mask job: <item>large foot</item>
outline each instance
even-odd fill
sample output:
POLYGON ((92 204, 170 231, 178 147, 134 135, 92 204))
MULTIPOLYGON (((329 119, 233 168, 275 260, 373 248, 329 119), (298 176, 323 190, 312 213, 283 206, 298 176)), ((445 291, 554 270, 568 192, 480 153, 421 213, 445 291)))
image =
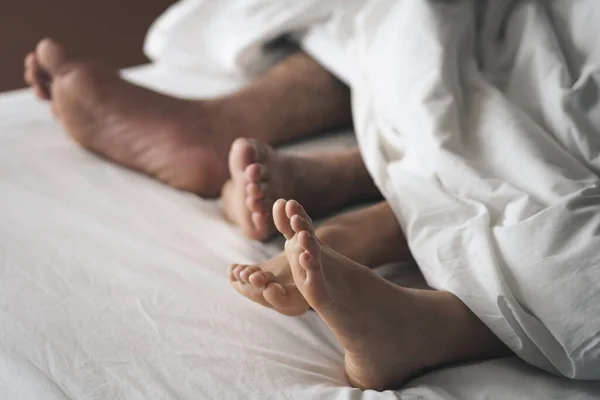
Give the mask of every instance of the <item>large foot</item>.
MULTIPOLYGON (((396 286, 381 278, 369 269, 346 258, 325 245, 315 237, 311 221, 298 202, 278 200, 273 211, 278 230, 287 238, 285 250, 296 286, 311 307, 318 312, 339 340, 345 351, 345 366, 350 383, 359 388, 380 390, 396 388, 412 376, 437 363, 436 355, 431 355, 430 333, 440 329, 435 318, 431 318, 431 310, 420 304, 420 300, 409 290, 396 286)), ((423 304, 430 304, 425 298, 423 304)))
POLYGON ((69 56, 61 45, 46 38, 25 58, 25 78, 40 98, 51 101, 53 110, 69 134, 83 146, 120 164, 152 176, 174 187, 208 196, 216 196, 229 175, 225 159, 231 140, 222 132, 215 132, 209 110, 204 109, 201 103, 171 98, 136 86, 125 81, 114 71, 95 63, 86 62, 69 56))

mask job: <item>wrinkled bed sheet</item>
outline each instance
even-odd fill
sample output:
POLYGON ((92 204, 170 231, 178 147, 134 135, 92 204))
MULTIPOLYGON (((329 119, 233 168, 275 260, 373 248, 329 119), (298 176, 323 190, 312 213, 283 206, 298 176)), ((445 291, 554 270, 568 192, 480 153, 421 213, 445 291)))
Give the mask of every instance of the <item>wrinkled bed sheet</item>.
POLYGON ((553 374, 581 380, 600 380, 600 200, 600 46, 600 3, 596 0, 472 0, 450 1, 426 0, 298 0, 292 3, 273 0, 181 0, 153 25, 146 42, 146 51, 155 60, 189 70, 206 67, 236 75, 250 75, 265 68, 279 55, 276 38, 293 37, 306 52, 351 86, 354 126, 365 164, 398 218, 414 257, 431 287, 455 293, 518 357, 553 374))
MULTIPOLYGON (((0 399, 334 399, 365 399, 598 398, 600 389, 596 383, 562 380, 511 358, 461 366, 431 373, 410 382, 402 391, 380 393, 349 388, 343 372, 343 353, 330 332, 314 312, 295 319, 283 316, 248 301, 230 288, 225 271, 230 263, 261 261, 281 250, 281 241, 263 244, 250 241, 223 219, 218 202, 175 191, 143 176, 111 164, 84 151, 68 139, 45 105, 35 100, 30 90, 0 94, 0 399)), ((130 79, 167 92, 188 96, 210 96, 235 89, 240 83, 171 73, 154 65, 129 72, 130 79)), ((393 279, 413 285, 422 280, 410 266, 397 269, 393 279)), ((354 142, 351 133, 326 139, 327 146, 345 146, 354 142)), ((314 142, 298 146, 310 149, 314 142)))

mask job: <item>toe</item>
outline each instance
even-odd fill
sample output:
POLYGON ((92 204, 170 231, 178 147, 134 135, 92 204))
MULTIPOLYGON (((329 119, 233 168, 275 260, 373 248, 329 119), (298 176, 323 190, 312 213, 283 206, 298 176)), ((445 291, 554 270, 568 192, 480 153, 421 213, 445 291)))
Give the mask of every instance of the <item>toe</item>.
POLYGON ((285 253, 292 272, 293 279, 296 285, 300 285, 304 283, 307 277, 307 272, 300 263, 300 256, 306 252, 299 246, 298 242, 297 237, 293 237, 292 239, 288 239, 285 244, 285 253))
POLYGON ((25 58, 24 65, 24 75, 25 81, 28 85, 32 85, 34 82, 34 61, 35 63, 34 57, 35 57, 33 53, 29 53, 25 58))
POLYGON ((234 268, 238 265, 237 264, 233 264, 229 267, 228 272, 228 277, 231 282, 235 282, 236 280, 236 279, 233 273, 234 268))
POLYGON ((245 170, 245 177, 247 181, 252 183, 256 183, 264 181, 268 178, 268 171, 265 165, 257 163, 254 163, 247 166, 245 170))
POLYGON ((305 300, 300 296, 298 291, 289 291, 282 285, 276 282, 269 282, 263 292, 263 297, 272 308, 285 315, 292 316, 297 316, 303 314, 308 310, 308 306, 305 300))
POLYGON ((298 233, 304 231, 308 231, 308 232, 312 231, 312 226, 306 219, 302 218, 299 214, 294 214, 290 219, 290 224, 294 232, 298 233))
POLYGON ((267 198, 259 198, 251 196, 247 196, 246 199, 246 206, 248 210, 252 212, 263 213, 269 213, 269 202, 267 198))
POLYGON ((51 39, 47 38, 40 41, 37 46, 36 49, 37 60, 40 67, 52 75, 58 73, 60 69, 65 63, 67 59, 66 53, 62 45, 51 39))
POLYGON ((308 232, 314 235, 314 230, 312 225, 312 221, 302 206, 295 200, 291 200, 287 202, 285 209, 285 213, 290 220, 293 216, 298 215, 302 219, 308 224, 308 229, 302 229, 310 231, 308 232))
POLYGON ((256 183, 249 183, 246 187, 246 194, 253 197, 260 198, 267 196, 268 192, 268 186, 267 182, 260 182, 256 183))
POLYGON ((250 139, 244 138, 237 138, 232 145, 229 154, 229 168, 232 176, 238 176, 243 174, 247 167, 249 165, 257 161, 257 153, 250 139))
POLYGON ((46 100, 50 99, 49 88, 49 79, 39 66, 36 57, 34 53, 29 53, 25 59, 25 70, 24 77, 26 82, 34 89, 36 96, 46 100))
POLYGON ((321 261, 321 251, 320 246, 315 237, 307 231, 302 231, 286 242, 286 247, 285 252, 291 267, 294 282, 302 294, 313 308, 318 305, 327 300, 330 292, 327 287, 321 261))
POLYGON ((289 305, 289 300, 287 297, 287 290, 280 284, 276 282, 269 282, 263 291, 263 295, 266 301, 272 305, 277 308, 284 308, 289 305))
POLYGON ((311 306, 318 311, 329 304, 333 301, 332 294, 333 293, 327 282, 324 274, 320 257, 311 252, 303 251, 297 257, 297 264, 294 265, 295 269, 292 270, 294 280, 299 290, 311 306))
POLYGON ((274 203, 273 208, 273 217, 276 228, 284 235, 287 240, 291 239, 295 233, 290 224, 290 220, 286 214, 286 206, 287 202, 283 199, 279 199, 274 203))
POLYGON ((260 271, 260 268, 256 266, 247 266, 246 268, 242 270, 239 274, 240 280, 245 283, 249 283, 249 277, 255 272, 260 271))
POLYGON ((266 143, 262 141, 254 139, 250 139, 254 148, 256 152, 257 160, 260 163, 266 163, 270 158, 273 151, 272 147, 266 143))
POLYGON ((320 271, 320 264, 315 256, 305 251, 305 252, 301 253, 299 257, 299 263, 301 267, 309 273, 316 273, 320 271))
POLYGON ((254 272, 249 276, 248 281, 254 288, 260 289, 265 287, 269 280, 269 279, 263 271, 259 270, 254 272))
POLYGON ((247 266, 245 265, 240 265, 238 264, 233 268, 232 272, 233 278, 234 276, 235 281, 241 281, 240 274, 247 266))
POLYGON ((318 257, 320 257, 320 253, 321 249, 319 244, 315 236, 309 233, 309 232, 305 230, 298 233, 298 245, 306 252, 318 257))
POLYGON ((292 287, 287 288, 276 282, 269 282, 263 292, 263 297, 270 306, 282 314, 290 316, 298 316, 303 314, 309 310, 309 305, 299 291, 292 287))

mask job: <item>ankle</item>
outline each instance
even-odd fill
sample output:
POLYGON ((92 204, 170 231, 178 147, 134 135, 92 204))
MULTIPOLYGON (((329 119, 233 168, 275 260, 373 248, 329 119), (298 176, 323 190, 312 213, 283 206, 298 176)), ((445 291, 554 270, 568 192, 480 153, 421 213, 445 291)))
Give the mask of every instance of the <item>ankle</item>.
POLYGON ((378 266, 378 257, 375 251, 366 243, 362 241, 356 241, 360 234, 351 226, 346 226, 342 224, 330 224, 320 227, 316 230, 315 234, 320 241, 338 253, 351 260, 359 264, 367 266, 371 268, 378 266))
POLYGON ((428 315, 432 324, 430 332, 434 335, 429 342, 438 346, 431 346, 432 355, 435 359, 430 361, 437 365, 450 364, 507 356, 512 353, 473 312, 457 297, 452 293, 444 291, 422 290, 413 289, 411 294, 415 295, 415 304, 422 308, 416 308, 423 315, 428 315))

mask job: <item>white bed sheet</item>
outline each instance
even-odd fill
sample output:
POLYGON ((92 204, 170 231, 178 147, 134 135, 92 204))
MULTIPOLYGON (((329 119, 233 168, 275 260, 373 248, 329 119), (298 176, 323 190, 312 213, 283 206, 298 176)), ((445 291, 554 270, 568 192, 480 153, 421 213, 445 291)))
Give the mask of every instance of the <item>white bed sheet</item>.
MULTIPOLYGON (((248 301, 230 288, 225 271, 232 262, 260 261, 280 251, 280 240, 264 245, 250 241, 222 218, 218 202, 175 191, 150 179, 107 162, 84 151, 68 139, 47 108, 26 91, 0 94, 0 399, 372 399, 589 398, 600 398, 599 383, 562 380, 533 368, 514 358, 479 363, 433 372, 411 382, 401 391, 380 393, 349 388, 343 372, 343 354, 334 337, 314 312, 298 318, 286 317, 248 301)), ((137 69, 128 74, 131 79, 162 91, 187 96, 212 96, 238 87, 240 83, 168 73, 164 68, 154 66, 137 69)), ((353 141, 352 135, 335 136, 328 145, 345 145, 353 141)), ((413 271, 404 269, 395 277, 417 283, 413 271)))

